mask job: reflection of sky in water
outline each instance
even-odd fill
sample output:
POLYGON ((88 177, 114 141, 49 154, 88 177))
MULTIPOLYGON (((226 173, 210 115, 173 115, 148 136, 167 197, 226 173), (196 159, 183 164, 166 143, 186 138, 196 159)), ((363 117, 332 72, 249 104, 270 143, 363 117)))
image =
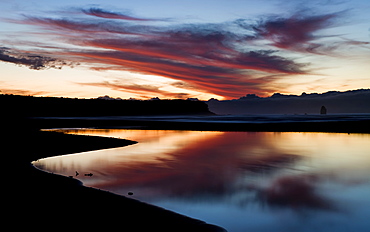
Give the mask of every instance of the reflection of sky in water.
POLYGON ((48 171, 73 176, 76 170, 81 173, 78 177, 87 185, 126 195, 129 191, 134 192, 134 197, 223 227, 231 231, 366 231, 370 224, 367 218, 370 213, 370 200, 368 196, 370 192, 370 135, 358 134, 311 133, 231 132, 164 131, 138 130, 82 130, 67 132, 83 134, 127 138, 140 143, 124 147, 43 159, 33 164, 48 171), (83 175, 90 172, 95 174, 90 178, 83 175))

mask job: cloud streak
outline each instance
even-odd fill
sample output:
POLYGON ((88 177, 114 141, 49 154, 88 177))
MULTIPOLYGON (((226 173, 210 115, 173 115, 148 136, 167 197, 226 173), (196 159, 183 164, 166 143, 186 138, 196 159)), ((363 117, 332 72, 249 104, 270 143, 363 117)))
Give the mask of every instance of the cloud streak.
POLYGON ((86 9, 82 9, 82 11, 84 14, 102 18, 113 19, 132 20, 135 21, 150 21, 150 19, 146 19, 133 17, 126 14, 104 10, 100 8, 99 8, 91 7, 93 8, 86 9))
POLYGON ((321 37, 313 33, 323 29, 328 28, 334 25, 335 21, 339 16, 338 12, 333 14, 313 15, 308 15, 296 14, 288 18, 272 17, 262 21, 254 27, 253 25, 253 30, 255 31, 257 38, 262 38, 271 41, 273 46, 283 49, 301 51, 308 51, 304 48, 315 46, 317 44, 311 42, 321 37))
POLYGON ((47 69, 51 68, 60 69, 64 66, 73 66, 73 62, 69 62, 53 58, 40 55, 30 54, 24 53, 4 47, 0 47, 0 61, 11 63, 22 66, 26 66, 31 69, 36 70, 40 70, 47 69))
POLYGON ((160 93, 160 97, 169 98, 174 98, 179 99, 188 98, 190 94, 179 92, 171 92, 163 90, 159 87, 147 84, 128 84, 122 83, 118 81, 102 81, 104 82, 90 83, 77 83, 81 85, 109 88, 115 90, 122 91, 135 94, 142 96, 142 98, 148 98, 147 94, 152 94, 149 96, 158 96, 160 93))
MULTIPOLYGON (((246 93, 258 93, 272 91, 271 84, 277 78, 262 78, 274 76, 280 78, 291 75, 309 74, 307 68, 309 64, 299 62, 286 55, 285 51, 316 53, 323 45, 315 41, 321 37, 314 34, 333 25, 339 14, 310 15, 298 14, 285 18, 279 17, 270 17, 261 20, 257 23, 248 23, 243 19, 217 24, 190 24, 152 25, 155 20, 135 17, 125 14, 95 7, 81 10, 85 17, 65 17, 53 18, 28 16, 16 22, 39 27, 45 36, 58 36, 60 41, 77 45, 80 49, 65 48, 52 51, 59 57, 76 60, 87 65, 93 70, 119 70, 151 75, 156 75, 187 83, 184 87, 189 86, 203 92, 211 93, 230 98, 242 96, 246 93), (258 47, 252 44, 257 41, 268 42, 270 46, 258 47), (147 21, 154 21, 149 24, 143 25, 147 21)), ((52 67, 56 60, 37 57, 19 57, 7 62, 26 64, 32 60, 43 64, 28 67, 35 69, 41 69, 48 64, 52 67)), ((149 93, 161 92, 159 88, 154 89, 140 88, 149 93)), ((7 55, 3 51, 4 61, 7 55)), ((127 90, 127 86, 118 89, 127 90)))

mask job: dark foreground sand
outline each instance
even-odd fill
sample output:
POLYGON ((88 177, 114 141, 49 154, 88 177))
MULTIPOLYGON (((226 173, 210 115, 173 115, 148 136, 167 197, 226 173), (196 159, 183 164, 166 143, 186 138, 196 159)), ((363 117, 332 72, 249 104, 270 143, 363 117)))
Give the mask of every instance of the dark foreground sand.
POLYGON ((46 157, 85 151, 129 145, 136 142, 126 140, 89 136, 69 135, 53 132, 42 132, 24 123, 6 121, 2 120, 3 124, 2 157, 7 161, 3 163, 7 172, 6 179, 10 180, 10 184, 6 184, 2 188, 6 193, 3 199, 7 206, 4 210, 7 220, 11 220, 11 227, 21 227, 31 229, 52 231, 56 230, 89 231, 87 230, 118 231, 185 231, 190 232, 195 231, 225 231, 222 228, 208 224, 202 221, 194 219, 151 205, 126 197, 117 195, 109 192, 83 186, 80 181, 76 179, 48 173, 38 170, 31 165, 31 161, 46 157))

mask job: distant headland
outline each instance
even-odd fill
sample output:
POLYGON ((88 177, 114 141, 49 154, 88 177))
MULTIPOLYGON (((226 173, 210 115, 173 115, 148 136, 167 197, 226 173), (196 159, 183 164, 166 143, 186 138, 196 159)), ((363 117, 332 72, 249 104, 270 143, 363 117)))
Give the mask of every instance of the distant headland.
POLYGON ((370 113, 370 89, 359 89, 357 90, 351 90, 343 92, 335 91, 331 91, 323 93, 303 93, 300 95, 288 95, 276 93, 269 97, 260 97, 254 94, 248 94, 238 99, 221 101, 214 99, 210 99, 207 103, 211 111, 217 114, 318 114, 322 114, 321 107, 325 105, 325 114, 340 113, 370 113))

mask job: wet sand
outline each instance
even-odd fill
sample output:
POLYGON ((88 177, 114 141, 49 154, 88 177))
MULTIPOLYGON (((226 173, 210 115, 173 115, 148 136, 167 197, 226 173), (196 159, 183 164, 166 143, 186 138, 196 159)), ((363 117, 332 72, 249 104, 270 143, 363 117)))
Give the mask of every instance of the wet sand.
POLYGON ((44 172, 37 169, 31 165, 32 161, 46 157, 92 150, 110 148, 129 145, 136 142, 120 139, 90 136, 70 135, 54 132, 40 131, 24 122, 14 121, 3 125, 3 135, 7 135, 3 141, 3 157, 6 161, 7 178, 12 183, 4 188, 10 196, 10 207, 5 208, 6 215, 20 225, 33 227, 43 230, 67 229, 87 231, 91 229, 108 231, 112 230, 129 231, 224 231, 222 228, 208 224, 202 221, 194 219, 127 197, 114 194, 109 192, 83 186, 81 182, 76 179, 44 172))

